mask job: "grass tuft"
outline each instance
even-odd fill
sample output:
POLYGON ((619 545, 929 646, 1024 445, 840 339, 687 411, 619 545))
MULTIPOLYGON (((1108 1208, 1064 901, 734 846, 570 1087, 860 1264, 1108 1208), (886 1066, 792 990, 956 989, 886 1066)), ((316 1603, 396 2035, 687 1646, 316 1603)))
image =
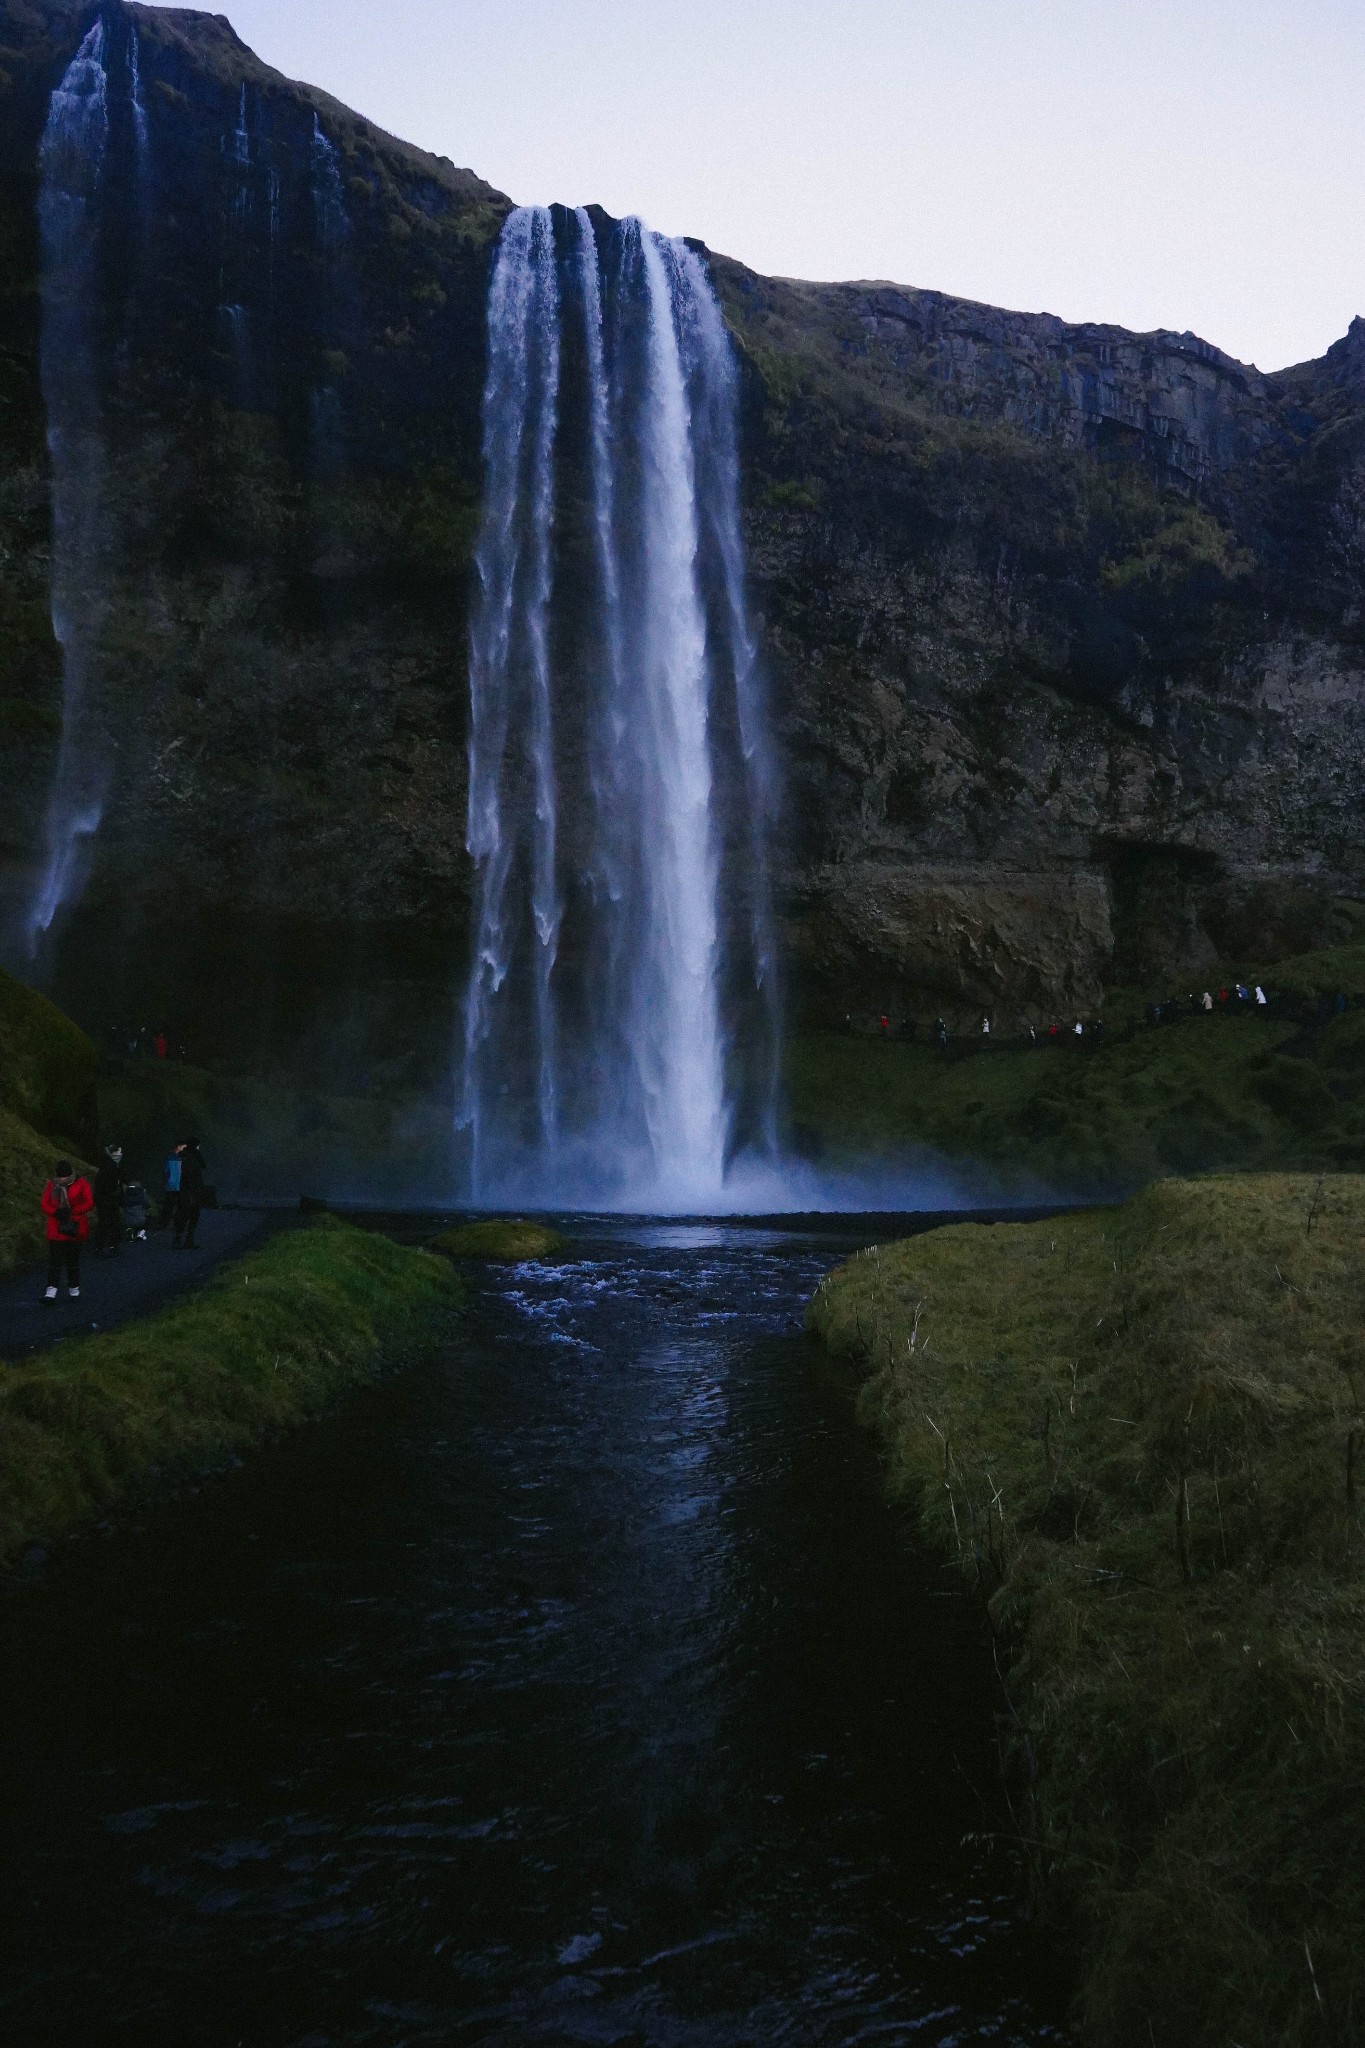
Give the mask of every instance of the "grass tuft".
POLYGON ((496 1262, 518 1263, 558 1258, 567 1248, 567 1241, 562 1234, 545 1225, 527 1219, 484 1219, 451 1228, 431 1240, 429 1248, 451 1259, 478 1259, 496 1262))

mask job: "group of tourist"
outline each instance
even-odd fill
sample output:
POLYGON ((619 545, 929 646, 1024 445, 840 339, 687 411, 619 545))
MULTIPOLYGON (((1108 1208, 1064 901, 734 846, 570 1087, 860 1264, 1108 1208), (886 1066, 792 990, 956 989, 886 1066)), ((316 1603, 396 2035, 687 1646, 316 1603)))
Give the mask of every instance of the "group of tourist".
MULTIPOLYGON (((68 1300, 80 1299, 82 1247, 88 1242, 93 1218, 95 1256, 115 1256, 126 1241, 148 1242, 150 1203, 143 1183, 123 1178, 123 1146, 112 1142, 105 1146, 93 1179, 67 1159, 59 1159, 41 1197, 48 1249, 46 1301, 55 1304, 64 1272, 68 1300)), ((206 1185, 206 1165, 198 1140, 192 1137, 175 1143, 165 1163, 163 1198, 155 1228, 172 1230, 172 1249, 197 1249, 196 1232, 209 1192, 206 1185)))
POLYGON ((1238 981, 1229 986, 1220 986, 1216 993, 1206 988, 1201 998, 1191 991, 1185 1001, 1172 996, 1161 1002, 1149 1001, 1146 1006, 1146 1021, 1150 1025, 1176 1021, 1183 1015, 1225 1015, 1254 1011, 1267 1012, 1270 1007, 1269 999, 1261 982, 1249 984, 1238 981))
POLYGON ((109 1040, 112 1047, 120 1052, 125 1050, 130 1057, 149 1057, 162 1061, 173 1059, 182 1064, 186 1058, 186 1046, 174 1037, 167 1026, 151 1027, 147 1025, 120 1024, 116 1022, 109 1025, 109 1040))
MULTIPOLYGON (((1289 1018, 1308 1025, 1326 1023, 1363 999, 1349 998, 1342 991, 1314 998, 1268 992, 1263 982, 1237 980, 1202 991, 1146 1002, 1145 1023, 1150 1027, 1177 1022, 1188 1016, 1227 1016, 1249 1014, 1289 1018)), ((1027 1024, 1008 1041, 1018 1048, 1073 1045, 1097 1050, 1106 1043, 1106 1026, 1101 1018, 1027 1024)), ((919 1031, 914 1019, 883 1013, 845 1016, 844 1027, 849 1033, 905 1042, 915 1042, 919 1031)), ((982 1013, 977 1031, 953 1038, 942 1015, 931 1026, 931 1040, 941 1050, 970 1050, 974 1042, 1000 1042, 992 1016, 982 1013)), ((1132 1037, 1136 1020, 1129 1016, 1125 1035, 1132 1037)))

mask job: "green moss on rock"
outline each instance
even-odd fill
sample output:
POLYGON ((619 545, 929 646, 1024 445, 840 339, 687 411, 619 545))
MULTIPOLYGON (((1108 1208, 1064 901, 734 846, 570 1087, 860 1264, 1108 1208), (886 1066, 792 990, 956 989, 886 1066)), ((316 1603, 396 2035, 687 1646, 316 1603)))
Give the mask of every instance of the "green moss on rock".
POLYGON ((543 1224, 524 1219, 485 1219, 454 1227, 430 1240, 430 1249, 452 1259, 472 1259, 513 1263, 553 1259, 562 1255, 569 1246, 562 1234, 543 1224))

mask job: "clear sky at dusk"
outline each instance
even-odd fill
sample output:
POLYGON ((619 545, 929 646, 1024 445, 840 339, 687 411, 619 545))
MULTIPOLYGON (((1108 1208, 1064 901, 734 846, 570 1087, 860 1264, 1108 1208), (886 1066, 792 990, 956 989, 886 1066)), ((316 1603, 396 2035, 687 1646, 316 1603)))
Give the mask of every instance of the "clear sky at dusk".
POLYGON ((1146 327, 1189 328, 1267 370, 1320 353, 1365 306, 1365 0, 670 0, 216 0, 263 60, 327 90, 395 133, 469 166, 520 201, 599 202, 614 214, 637 212, 663 231, 692 234, 763 271, 814 278, 886 277, 1012 307, 1146 327))

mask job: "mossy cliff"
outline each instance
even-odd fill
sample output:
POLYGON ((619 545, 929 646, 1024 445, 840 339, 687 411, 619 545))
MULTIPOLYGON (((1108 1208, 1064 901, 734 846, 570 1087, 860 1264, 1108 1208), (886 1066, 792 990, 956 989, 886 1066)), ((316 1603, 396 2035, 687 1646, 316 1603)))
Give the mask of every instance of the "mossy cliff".
POLYGON ((809 1320, 833 1351, 863 1365, 862 1413, 885 1443, 889 1484, 986 1599, 1009 1696, 1007 1747, 1013 1812, 1048 1896, 1080 1934, 1080 2039, 1093 2047, 1270 2048, 1357 2038, 1365 1975, 1358 1933, 1365 1907, 1358 1842, 1365 1819, 1365 1528, 1361 1241, 1365 1182, 1327 1174, 1159 1182, 1125 1207, 1025 1225, 959 1226, 866 1252, 834 1273, 816 1294, 809 1320))
MULTIPOLYGON (((31 888, 59 721, 59 668, 47 620, 48 490, 38 372, 37 148, 48 96, 96 11, 107 25, 111 133, 101 233, 100 396, 107 451, 101 552, 108 588, 91 713, 117 766, 85 901, 44 971, 81 1021, 163 1012, 207 1055, 276 1057, 353 1081, 388 1061, 403 1086, 444 1071, 466 946, 464 683, 470 555, 482 485, 479 426, 487 277, 507 198, 262 66, 220 16, 63 0, 0 0, 0 645, 0 865, 12 912, 31 888), (129 93, 134 34, 150 143, 139 169, 129 93)), ((1266 377, 1196 337, 1067 324, 888 285, 796 285, 714 256, 712 268, 741 355, 745 522, 787 794, 777 877, 791 997, 814 1018, 909 1000, 961 1022, 984 1004, 1005 1021, 1041 999, 1094 1008, 1111 982, 1335 942, 1362 881, 1361 705, 1365 654, 1365 323, 1314 364, 1266 377)))
POLYGON ((0 1381, 0 1565, 10 1561, 30 1542, 51 1543, 166 1481, 223 1463, 269 1431, 301 1422, 371 1374, 380 1358, 428 1341, 435 1317, 459 1305, 463 1292, 449 1262, 327 1218, 278 1236, 252 1255, 221 1270, 205 1288, 113 1333, 72 1340, 6 1371, 0 1381))

